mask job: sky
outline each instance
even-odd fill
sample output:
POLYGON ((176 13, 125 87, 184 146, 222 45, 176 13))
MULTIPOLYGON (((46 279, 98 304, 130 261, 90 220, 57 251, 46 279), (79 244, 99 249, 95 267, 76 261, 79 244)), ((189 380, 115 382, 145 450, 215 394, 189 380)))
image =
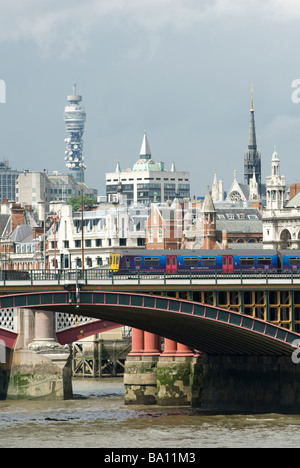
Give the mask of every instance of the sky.
POLYGON ((85 176, 86 184, 98 190, 98 195, 105 195, 105 173, 115 170, 118 160, 122 170, 131 168, 138 159, 145 129, 154 161, 164 161, 167 171, 174 160, 177 170, 190 172, 192 196, 203 196, 212 184, 215 170, 218 179, 223 179, 225 190, 229 191, 236 169, 238 181, 243 182, 244 174, 243 162, 249 134, 251 86, 253 85, 257 143, 262 157, 262 182, 270 174, 272 153, 276 145, 280 160, 281 174, 285 175, 287 184, 300 181, 300 0, 12 0, 0 0, 0 79, 3 86, 0 90, 0 160, 7 159, 12 169, 41 171, 46 170, 67 173, 64 157, 66 135, 63 116, 67 95, 71 94, 74 82, 82 96, 87 116, 84 135, 84 154, 87 167, 85 176))

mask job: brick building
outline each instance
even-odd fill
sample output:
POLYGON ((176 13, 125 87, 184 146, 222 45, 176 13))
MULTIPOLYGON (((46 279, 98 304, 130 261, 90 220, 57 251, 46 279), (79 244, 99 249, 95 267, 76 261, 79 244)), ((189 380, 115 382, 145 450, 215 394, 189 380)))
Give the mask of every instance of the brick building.
POLYGON ((183 199, 181 200, 175 200, 172 204, 169 202, 165 204, 153 204, 152 207, 149 218, 145 224, 146 236, 146 249, 180 249, 182 245, 183 232, 184 228, 184 217, 188 201, 183 199))

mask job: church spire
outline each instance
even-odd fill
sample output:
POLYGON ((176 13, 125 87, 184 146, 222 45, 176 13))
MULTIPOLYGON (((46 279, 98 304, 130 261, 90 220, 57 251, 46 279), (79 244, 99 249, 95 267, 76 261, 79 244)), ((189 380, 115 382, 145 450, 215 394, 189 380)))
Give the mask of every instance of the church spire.
POLYGON ((255 122, 254 113, 253 84, 251 87, 251 98, 250 119, 249 136, 248 149, 245 153, 244 158, 244 183, 249 186, 250 182, 253 177, 253 173, 255 172, 256 180, 258 184, 259 191, 260 193, 261 181, 261 156, 257 149, 256 137, 255 122))
POLYGON ((253 84, 251 87, 251 100, 250 119, 249 138, 248 150, 257 150, 256 139, 255 125, 254 114, 253 94, 253 84))
POLYGON ((254 92, 253 87, 253 85, 251 85, 251 107, 250 111, 252 112, 252 111, 254 112, 253 97, 253 90, 254 92))

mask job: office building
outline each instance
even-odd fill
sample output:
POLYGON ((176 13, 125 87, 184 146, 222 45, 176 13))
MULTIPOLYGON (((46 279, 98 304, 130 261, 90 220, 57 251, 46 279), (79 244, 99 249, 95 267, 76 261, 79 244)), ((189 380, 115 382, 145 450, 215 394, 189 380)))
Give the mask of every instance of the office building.
POLYGON ((143 138, 140 154, 138 161, 134 164, 132 169, 121 170, 119 162, 117 165, 115 172, 110 172, 106 173, 106 188, 107 200, 111 202, 119 202, 121 195, 123 200, 126 199, 128 205, 137 204, 149 205, 156 202, 165 202, 169 199, 180 198, 190 198, 190 177, 189 172, 177 172, 173 161, 170 171, 164 169, 164 162, 155 162, 152 158, 150 147, 146 132, 145 131, 143 138))
POLYGON ((15 201, 16 197, 16 191, 15 193, 16 185, 16 181, 19 175, 20 171, 12 170, 7 160, 2 160, 0 163, 0 201, 7 200, 11 201, 15 201))

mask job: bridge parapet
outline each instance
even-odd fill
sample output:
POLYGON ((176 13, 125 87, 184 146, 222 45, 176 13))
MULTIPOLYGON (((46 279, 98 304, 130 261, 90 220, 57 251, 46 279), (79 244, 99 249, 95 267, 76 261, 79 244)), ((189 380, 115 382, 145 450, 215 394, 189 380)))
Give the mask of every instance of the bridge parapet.
POLYGON ((108 270, 100 269, 89 269, 87 270, 64 270, 60 271, 50 270, 32 270, 24 272, 22 275, 10 277, 9 274, 0 276, 0 289, 10 286, 17 286, 21 288, 25 288, 29 286, 62 286, 66 287, 75 285, 79 288, 84 285, 100 285, 104 287, 114 285, 179 285, 226 285, 231 284, 235 285, 268 284, 291 284, 300 285, 300 272, 296 272, 292 271, 288 272, 250 271, 237 272, 226 274, 217 271, 207 272, 197 272, 192 270, 184 274, 168 274, 164 271, 159 272, 147 271, 130 273, 126 272, 122 273, 112 273, 108 270))

